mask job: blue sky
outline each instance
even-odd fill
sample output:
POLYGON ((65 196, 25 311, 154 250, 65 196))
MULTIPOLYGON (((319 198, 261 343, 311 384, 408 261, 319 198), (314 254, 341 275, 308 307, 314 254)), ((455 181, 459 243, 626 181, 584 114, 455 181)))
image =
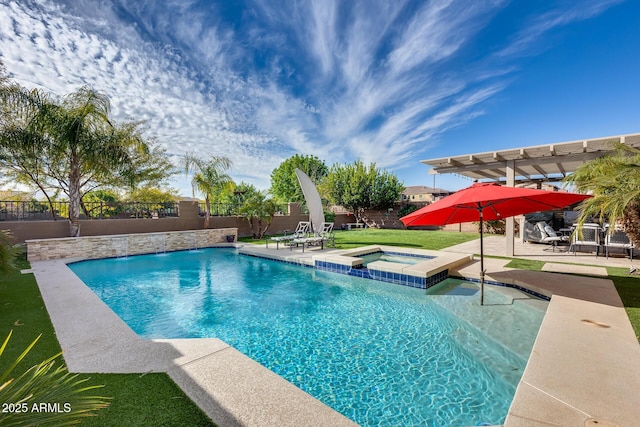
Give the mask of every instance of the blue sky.
MULTIPOLYGON (((639 132, 640 86, 637 76, 640 68, 640 2, 632 0, 530 1, 472 0, 425 1, 351 0, 286 1, 274 0, 219 1, 187 0, 110 1, 0 0, 0 57, 13 78, 27 87, 40 87, 62 96, 87 83, 111 96, 114 118, 145 119, 151 135, 177 160, 188 150, 203 155, 225 155, 233 161, 232 177, 267 189, 271 171, 294 153, 317 155, 329 165, 361 159, 392 171, 407 185, 434 185, 422 159, 639 132)), ((453 191, 469 185, 471 181, 451 176, 438 176, 434 184, 453 191)), ((190 196, 189 180, 181 175, 171 185, 190 196)))

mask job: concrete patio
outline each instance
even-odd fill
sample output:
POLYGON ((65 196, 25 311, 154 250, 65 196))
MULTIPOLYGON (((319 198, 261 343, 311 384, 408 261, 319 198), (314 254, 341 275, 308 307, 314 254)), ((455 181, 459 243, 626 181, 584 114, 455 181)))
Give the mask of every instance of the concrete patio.
MULTIPOLYGON (((554 253, 551 245, 535 243, 523 243, 517 238, 514 243, 514 258, 560 263, 580 264, 604 267, 619 267, 628 269, 632 265, 640 270, 640 259, 635 259, 632 261, 628 258, 620 254, 610 255, 607 259, 602 252, 597 257, 595 252, 577 252, 575 256, 573 252, 568 251, 570 245, 559 245, 554 253)), ((506 240, 505 236, 495 235, 484 236, 483 244, 485 256, 493 256, 506 257, 506 240)), ((477 239, 443 249, 441 250, 447 252, 470 253, 480 254, 480 241, 477 239)))

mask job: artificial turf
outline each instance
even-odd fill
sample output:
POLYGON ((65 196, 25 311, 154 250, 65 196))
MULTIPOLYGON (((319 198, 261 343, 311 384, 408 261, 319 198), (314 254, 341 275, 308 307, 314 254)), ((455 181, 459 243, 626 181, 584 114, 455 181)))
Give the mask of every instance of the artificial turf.
MULTIPOLYGON (((165 373, 143 374, 80 374, 80 378, 90 378, 85 385, 105 385, 95 391, 95 394, 111 398, 110 405, 105 409, 100 410, 95 417, 83 419, 82 425, 106 427, 111 426, 214 426, 211 421, 182 391, 165 373)), ((20 373, 60 352, 61 350, 43 300, 33 274, 22 274, 18 272, 0 275, 0 345, 11 331, 13 331, 11 339, 0 361, 0 373, 2 373, 38 335, 43 334, 38 342, 13 372, 20 373)), ((19 267, 23 269, 28 268, 26 261, 19 261, 19 267)))
MULTIPOLYGON (((437 250, 469 241, 479 238, 477 233, 463 233, 435 230, 431 230, 418 233, 412 230, 378 229, 368 228, 347 231, 337 230, 334 232, 335 238, 335 247, 338 249, 348 249, 361 246, 370 245, 382 245, 420 248, 433 250, 437 250)), ((239 238, 240 241, 245 242, 264 245, 267 239, 274 236, 267 236, 259 241, 248 237, 239 238)))

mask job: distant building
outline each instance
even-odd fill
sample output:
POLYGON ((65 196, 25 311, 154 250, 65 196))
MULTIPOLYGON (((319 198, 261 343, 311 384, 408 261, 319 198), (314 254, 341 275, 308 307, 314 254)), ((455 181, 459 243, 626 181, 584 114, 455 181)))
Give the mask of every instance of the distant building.
POLYGON ((539 182, 533 182, 531 183, 516 184, 515 186, 519 188, 525 188, 541 190, 550 191, 555 191, 564 192, 568 191, 559 187, 549 183, 539 182))
POLYGON ((423 186, 409 186, 404 189, 401 196, 403 202, 430 203, 436 201, 453 193, 453 192, 439 188, 423 186))

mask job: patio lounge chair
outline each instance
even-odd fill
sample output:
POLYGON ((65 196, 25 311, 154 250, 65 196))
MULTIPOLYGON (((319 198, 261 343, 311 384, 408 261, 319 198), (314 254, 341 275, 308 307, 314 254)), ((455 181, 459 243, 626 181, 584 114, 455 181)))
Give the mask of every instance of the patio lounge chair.
POLYGON ((574 225, 575 229, 572 235, 570 249, 573 249, 574 255, 576 255, 577 247, 584 246, 589 246, 595 248, 597 258, 601 244, 601 234, 602 230, 599 224, 591 223, 584 223, 580 231, 576 223, 574 225))
POLYGON ((604 248, 607 259, 609 255, 609 249, 614 248, 623 249, 629 256, 630 260, 633 260, 633 254, 634 246, 633 242, 631 242, 624 229, 616 227, 613 232, 607 232, 605 235, 604 248))
POLYGON ((295 244, 296 247, 301 246, 304 253, 305 247, 314 246, 320 245, 322 250, 324 247, 324 243, 326 239, 320 236, 314 236, 310 237, 305 237, 293 239, 289 244, 291 250, 295 244))
POLYGON ((541 222, 536 223, 536 227, 540 233, 541 237, 538 243, 551 244, 554 252, 559 242, 564 242, 569 240, 569 236, 561 236, 557 234, 553 228, 544 221, 539 221, 541 222))
POLYGON ((333 231, 334 226, 334 222, 323 222, 321 231, 319 234, 320 237, 324 238, 327 242, 331 241, 331 246, 335 248, 335 235, 333 231))
POLYGON ((320 245, 322 250, 324 248, 324 244, 330 240, 332 240, 335 247, 333 232, 333 223, 323 222, 320 232, 316 232, 314 236, 303 237, 294 239, 289 246, 291 250, 294 244, 297 248, 297 246, 302 245, 302 251, 304 252, 305 247, 314 246, 320 245))
POLYGON ((280 248, 279 247, 279 243, 291 243, 293 240, 298 239, 305 237, 309 234, 311 226, 310 221, 300 221, 292 234, 286 234, 286 231, 284 236, 273 237, 267 240, 266 241, 266 247, 268 247, 269 240, 276 243, 276 249, 280 248))

